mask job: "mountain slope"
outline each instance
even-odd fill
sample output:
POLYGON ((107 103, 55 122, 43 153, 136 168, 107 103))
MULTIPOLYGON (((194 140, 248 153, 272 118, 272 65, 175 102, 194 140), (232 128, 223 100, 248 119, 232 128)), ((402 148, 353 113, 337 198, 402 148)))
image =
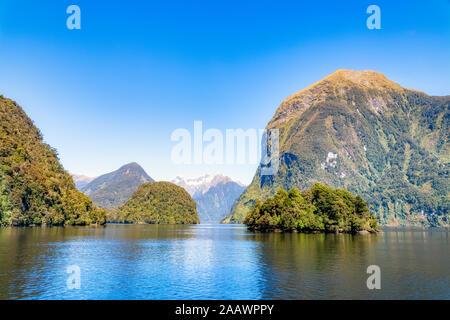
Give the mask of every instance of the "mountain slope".
POLYGON ((197 224, 199 221, 195 203, 187 191, 181 187, 169 182, 149 182, 141 185, 133 194, 131 198, 127 200, 125 204, 109 213, 109 217, 108 221, 124 223, 138 223, 161 224, 197 224))
POLYGON ((196 178, 191 178, 185 179, 181 177, 175 178, 172 182, 182 187, 190 193, 197 205, 197 209, 201 223, 218 223, 228 215, 231 209, 233 204, 245 189, 245 186, 221 174, 213 175, 207 175, 209 174, 196 178))
POLYGON ((287 98, 280 106, 267 126, 268 129, 278 128, 280 133, 280 168, 274 176, 261 176, 258 169, 251 184, 241 196, 225 222, 242 222, 257 199, 265 199, 281 188, 288 190, 294 187, 304 190, 317 182, 336 188, 342 188, 361 195, 369 204, 373 213, 377 215, 383 225, 449 225, 449 189, 448 168, 450 156, 449 149, 449 116, 450 96, 434 97, 418 91, 404 88, 377 72, 340 70, 309 87, 287 98))
POLYGON ((60 164, 55 150, 42 141, 42 135, 25 113, 16 103, 0 95, 0 225, 15 225, 46 224, 50 225, 73 224, 80 225, 96 223, 102 225, 105 221, 105 211, 95 207, 90 199, 76 189, 72 178, 63 168, 60 164))
POLYGON ((100 207, 108 209, 112 209, 123 204, 131 197, 133 193, 141 184, 155 181, 136 163, 130 163, 113 172, 100 176, 92 181, 81 189, 95 203, 100 207))

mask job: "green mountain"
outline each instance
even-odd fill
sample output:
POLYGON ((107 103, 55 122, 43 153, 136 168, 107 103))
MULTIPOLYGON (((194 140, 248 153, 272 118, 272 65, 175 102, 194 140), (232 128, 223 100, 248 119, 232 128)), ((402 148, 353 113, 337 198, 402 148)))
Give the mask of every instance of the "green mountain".
POLYGON ((150 182, 141 185, 133 194, 131 198, 122 206, 109 213, 108 221, 112 222, 129 223, 168 224, 199 224, 199 219, 196 208, 196 204, 187 191, 181 187, 169 182, 150 182))
POLYGON ((0 225, 19 225, 42 224, 54 225, 69 224, 79 225, 92 224, 103 224, 105 220, 105 211, 95 207, 90 199, 76 189, 73 179, 63 168, 59 162, 56 151, 48 145, 43 142, 42 135, 22 109, 15 102, 0 95, 0 225))
POLYGON ((154 181, 144 170, 138 163, 131 163, 121 167, 115 171, 98 177, 80 189, 101 208, 112 209, 123 204, 131 197, 133 193, 141 184, 154 181))
POLYGON ((266 129, 279 129, 279 171, 273 176, 261 176, 258 168, 252 182, 236 203, 230 215, 223 222, 240 224, 258 199, 263 200, 274 195, 279 188, 289 190, 294 187, 304 190, 317 182, 336 188, 345 189, 360 196, 368 202, 371 210, 384 225, 404 225, 449 226, 449 214, 449 116, 450 96, 431 96, 419 91, 404 88, 377 72, 340 70, 290 97, 282 102, 266 129))

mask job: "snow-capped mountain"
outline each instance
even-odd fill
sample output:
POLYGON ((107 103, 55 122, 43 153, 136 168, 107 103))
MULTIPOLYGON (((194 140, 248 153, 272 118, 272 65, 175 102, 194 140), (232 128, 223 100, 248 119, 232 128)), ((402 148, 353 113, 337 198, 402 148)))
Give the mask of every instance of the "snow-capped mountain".
MULTIPOLYGON (((184 178, 179 176, 172 180, 171 182, 177 185, 182 187, 192 196, 198 196, 207 192, 210 188, 219 184, 220 183, 232 182, 233 180, 230 178, 221 174, 213 175, 206 174, 206 175, 194 178, 184 178)), ((235 182, 241 186, 243 186, 240 182, 235 182)))

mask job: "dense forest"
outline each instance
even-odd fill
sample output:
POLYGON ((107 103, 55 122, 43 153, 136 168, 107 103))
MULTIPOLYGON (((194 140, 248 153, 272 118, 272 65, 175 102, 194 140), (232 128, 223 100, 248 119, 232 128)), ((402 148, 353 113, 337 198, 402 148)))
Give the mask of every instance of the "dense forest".
POLYGON ((196 208, 196 204, 187 191, 181 187, 169 182, 149 182, 143 184, 135 191, 130 199, 122 206, 108 213, 108 222, 128 223, 169 224, 196 224, 200 223, 196 208))
POLYGON ((59 162, 56 151, 44 142, 40 132, 22 109, 15 102, 0 95, 0 225, 24 225, 37 224, 58 225, 69 224, 76 225, 105 224, 105 210, 97 208, 88 197, 76 189, 72 178, 63 168, 59 162))
POLYGON ((283 231, 316 232, 336 232, 355 233, 363 231, 375 232, 379 230, 379 226, 378 221, 375 215, 370 214, 367 204, 358 196, 354 196, 348 191, 339 189, 335 190, 323 185, 316 183, 312 188, 300 193, 295 187, 288 192, 283 189, 278 190, 274 196, 267 199, 263 202, 257 201, 253 209, 246 217, 244 222, 250 230, 267 231, 272 231, 276 230, 283 231))

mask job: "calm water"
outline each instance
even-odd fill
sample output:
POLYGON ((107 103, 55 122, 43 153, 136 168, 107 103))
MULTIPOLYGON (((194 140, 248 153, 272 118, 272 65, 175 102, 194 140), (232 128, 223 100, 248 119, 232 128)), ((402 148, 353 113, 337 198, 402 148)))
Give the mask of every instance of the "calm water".
POLYGON ((242 226, 217 225, 179 226, 155 226, 109 225, 105 227, 0 228, 0 299, 327 299, 375 298, 380 299, 450 299, 450 243, 448 231, 387 231, 379 235, 269 234, 252 234, 242 226), (368 290, 366 286, 366 268, 370 265, 378 265, 381 269, 381 290, 368 290), (67 289, 67 266, 78 265, 81 271, 81 289, 67 289))

